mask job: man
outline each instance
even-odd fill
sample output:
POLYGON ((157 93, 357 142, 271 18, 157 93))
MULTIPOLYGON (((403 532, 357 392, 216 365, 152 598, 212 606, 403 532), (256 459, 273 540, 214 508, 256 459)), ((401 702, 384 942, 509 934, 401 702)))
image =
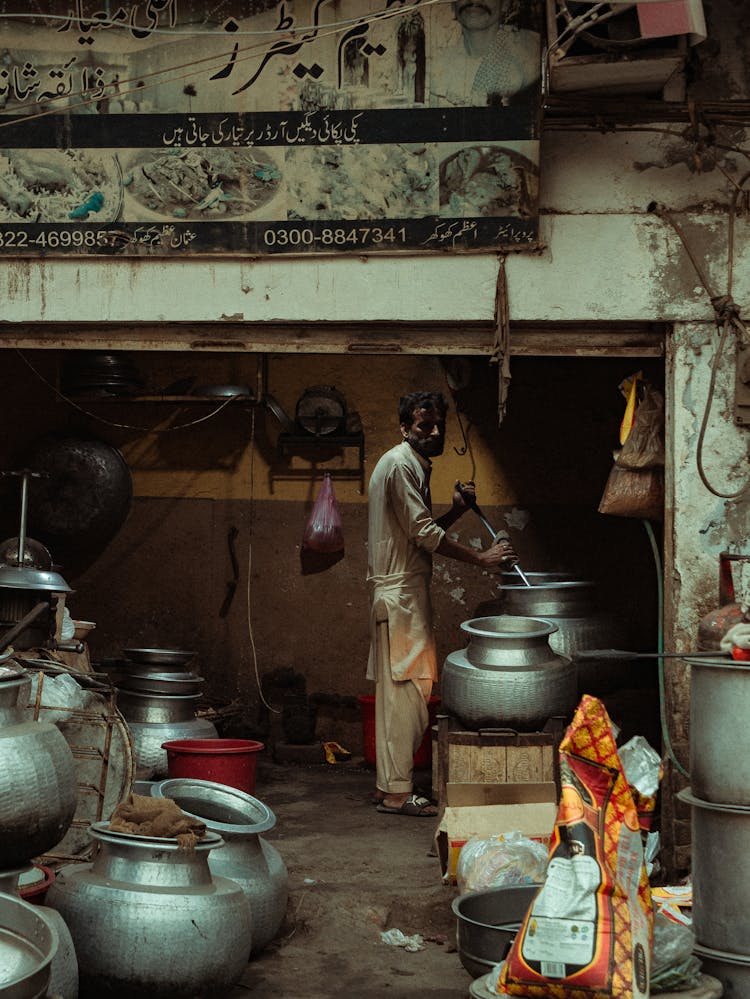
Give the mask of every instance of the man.
POLYGON ((453 13, 460 30, 460 37, 450 41, 442 53, 435 53, 431 61, 431 104, 439 106, 506 106, 518 95, 537 84, 541 74, 541 36, 539 32, 525 29, 509 23, 511 0, 457 0, 453 4, 453 13))
POLYGON ((449 539, 445 531, 468 509, 463 494, 473 494, 473 485, 463 486, 457 481, 450 510, 433 520, 429 484, 432 459, 443 452, 447 403, 440 393, 419 391, 403 397, 398 407, 402 441, 383 455, 374 468, 369 485, 368 575, 371 642, 367 676, 375 681, 377 797, 378 811, 422 817, 436 815, 436 810, 427 799, 413 792, 413 757, 428 725, 428 703, 437 674, 437 657, 432 625, 430 590, 433 552, 489 570, 518 560, 508 541, 498 542, 482 552, 449 539))

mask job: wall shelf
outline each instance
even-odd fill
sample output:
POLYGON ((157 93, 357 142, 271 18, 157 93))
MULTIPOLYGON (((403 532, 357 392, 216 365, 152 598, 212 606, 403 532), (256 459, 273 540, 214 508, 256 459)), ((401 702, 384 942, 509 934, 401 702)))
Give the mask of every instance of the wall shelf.
POLYGON ((358 479, 358 492, 363 495, 365 474, 364 465, 364 433, 359 431, 352 433, 339 433, 317 436, 311 434, 281 432, 278 437, 276 448, 278 463, 268 471, 272 490, 274 480, 309 479, 329 473, 332 479, 358 479), (315 462, 317 456, 327 451, 328 455, 348 449, 357 449, 358 462, 356 466, 340 467, 324 467, 317 465, 313 468, 289 468, 289 461, 294 455, 315 462))
POLYGON ((241 404, 256 405, 258 401, 254 396, 240 396, 234 397, 183 395, 167 395, 148 395, 121 396, 109 395, 70 395, 65 397, 78 404, 156 404, 167 403, 175 405, 212 404, 218 407, 226 403, 233 405, 241 404))

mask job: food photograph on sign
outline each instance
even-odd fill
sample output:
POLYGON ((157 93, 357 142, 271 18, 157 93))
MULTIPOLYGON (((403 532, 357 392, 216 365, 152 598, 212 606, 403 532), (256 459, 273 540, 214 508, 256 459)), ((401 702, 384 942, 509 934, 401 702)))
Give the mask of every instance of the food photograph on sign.
POLYGON ((537 247, 543 0, 297 0, 293 3, 264 0, 142 0, 117 6, 97 0, 50 0, 42 13, 21 0, 5 0, 0 15, 4 47, 0 52, 0 253, 244 254, 522 250, 537 247))

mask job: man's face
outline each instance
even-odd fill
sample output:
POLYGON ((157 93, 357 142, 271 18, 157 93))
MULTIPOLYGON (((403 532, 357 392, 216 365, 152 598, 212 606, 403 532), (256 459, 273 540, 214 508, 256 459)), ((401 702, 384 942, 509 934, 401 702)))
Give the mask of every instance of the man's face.
POLYGON ((503 0, 457 0, 454 4, 454 15, 462 27, 470 31, 477 31, 486 29, 494 25, 499 25, 503 0))
POLYGON ((445 438, 445 419, 432 409, 416 408, 413 413, 411 425, 401 424, 402 435, 412 448, 425 458, 431 458, 436 457, 443 453, 445 438))

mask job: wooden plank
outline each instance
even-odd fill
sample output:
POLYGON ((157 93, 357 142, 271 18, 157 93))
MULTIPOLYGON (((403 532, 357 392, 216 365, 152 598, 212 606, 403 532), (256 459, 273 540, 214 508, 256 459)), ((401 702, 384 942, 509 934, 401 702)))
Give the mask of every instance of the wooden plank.
MULTIPOLYGON (((0 348, 67 350, 86 349, 108 350, 255 353, 307 353, 488 356, 493 349, 494 327, 492 323, 381 323, 364 324, 338 323, 282 324, 225 323, 101 324, 18 324, 0 323, 0 348)), ((511 352, 513 356, 663 356, 667 325, 658 323, 630 324, 607 326, 572 323, 541 325, 520 323, 511 325, 511 352)))

